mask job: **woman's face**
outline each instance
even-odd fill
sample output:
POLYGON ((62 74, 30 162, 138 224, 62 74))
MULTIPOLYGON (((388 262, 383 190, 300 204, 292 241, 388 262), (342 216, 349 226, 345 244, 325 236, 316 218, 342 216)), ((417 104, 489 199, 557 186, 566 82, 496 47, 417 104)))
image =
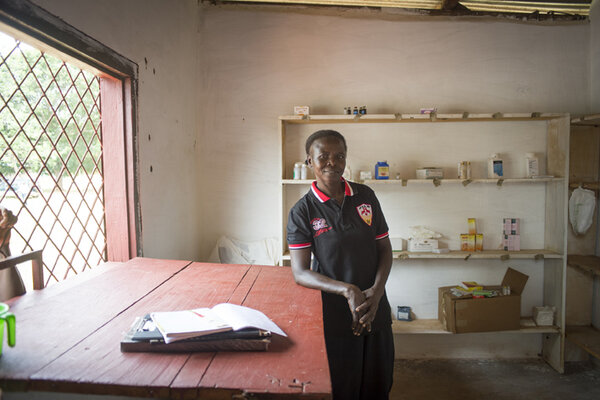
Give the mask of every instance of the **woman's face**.
POLYGON ((342 141, 337 138, 329 136, 318 139, 313 142, 310 148, 310 152, 307 158, 309 167, 313 169, 317 181, 321 181, 327 183, 334 183, 339 182, 345 169, 346 161, 346 150, 342 141))

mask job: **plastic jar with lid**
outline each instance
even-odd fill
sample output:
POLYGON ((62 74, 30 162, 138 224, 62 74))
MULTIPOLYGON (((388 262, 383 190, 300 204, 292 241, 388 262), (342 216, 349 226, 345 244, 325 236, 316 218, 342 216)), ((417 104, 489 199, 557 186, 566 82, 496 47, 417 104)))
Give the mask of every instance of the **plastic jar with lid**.
POLYGON ((294 164, 294 168, 293 179, 298 180, 302 179, 301 178, 301 172, 303 163, 301 162, 297 162, 294 164))
POLYGON ((538 159, 535 153, 531 152, 527 152, 529 153, 526 153, 526 177, 531 178, 539 175, 539 164, 538 159))

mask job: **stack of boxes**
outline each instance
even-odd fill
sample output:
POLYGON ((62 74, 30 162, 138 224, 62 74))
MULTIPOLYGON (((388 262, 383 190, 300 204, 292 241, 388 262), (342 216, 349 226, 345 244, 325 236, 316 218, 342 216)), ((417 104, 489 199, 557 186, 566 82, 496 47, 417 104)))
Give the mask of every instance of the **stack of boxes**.
POLYGON ((520 222, 519 218, 503 218, 503 239, 502 246, 505 251, 520 251, 520 222))
POLYGON ((468 218, 468 234, 461 234, 461 251, 483 251, 483 234, 477 233, 476 222, 476 218, 468 218))

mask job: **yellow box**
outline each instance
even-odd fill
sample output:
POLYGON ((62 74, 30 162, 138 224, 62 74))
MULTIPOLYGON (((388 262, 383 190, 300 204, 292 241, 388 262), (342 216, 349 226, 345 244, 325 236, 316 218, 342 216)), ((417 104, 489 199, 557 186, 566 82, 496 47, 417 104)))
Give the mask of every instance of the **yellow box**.
POLYGON ((476 234, 475 241, 475 251, 483 251, 483 234, 476 234))
POLYGON ((476 222, 476 219, 474 218, 468 218, 468 233, 472 235, 478 234, 477 233, 476 222))
POLYGON ((467 234, 461 234, 461 251, 475 251, 475 235, 467 234))

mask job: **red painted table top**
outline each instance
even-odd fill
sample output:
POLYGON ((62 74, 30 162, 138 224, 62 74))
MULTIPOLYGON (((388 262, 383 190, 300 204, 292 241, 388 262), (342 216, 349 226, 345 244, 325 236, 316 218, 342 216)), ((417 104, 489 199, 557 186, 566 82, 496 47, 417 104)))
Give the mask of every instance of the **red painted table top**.
POLYGON ((330 398, 331 388, 323 335, 320 292, 297 286, 288 267, 210 264, 180 261, 137 258, 125 263, 110 263, 97 268, 94 272, 8 301, 17 319, 17 342, 14 348, 4 347, 0 362, 0 386, 6 390, 27 390, 171 398, 230 398, 234 395, 246 393, 258 398, 274 397, 330 398), (223 302, 240 304, 262 311, 289 335, 288 339, 274 335, 268 352, 206 352, 173 354, 151 353, 122 353, 118 344, 136 317, 152 312, 210 307, 223 302))

